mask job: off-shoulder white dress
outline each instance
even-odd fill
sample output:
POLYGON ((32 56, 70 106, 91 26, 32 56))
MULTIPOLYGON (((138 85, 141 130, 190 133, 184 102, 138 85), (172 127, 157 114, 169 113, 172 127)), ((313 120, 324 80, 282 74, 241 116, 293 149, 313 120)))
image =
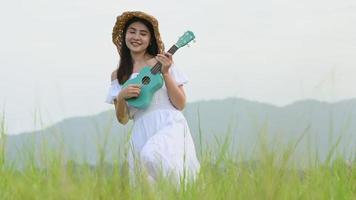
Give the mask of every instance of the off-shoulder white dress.
MULTIPOLYGON (((183 176, 194 179, 199 171, 200 165, 196 155, 195 147, 193 141, 187 122, 183 114, 171 104, 166 88, 164 84, 163 87, 156 92, 149 107, 143 110, 140 110, 133 107, 129 106, 129 117, 134 121, 130 140, 131 150, 129 153, 129 163, 131 171, 136 167, 135 163, 139 163, 144 166, 150 178, 154 180, 160 175, 171 176, 176 180, 181 180, 183 176)), ((121 90, 121 86, 116 78, 111 84, 106 100, 107 103, 113 104, 113 101, 121 90)), ((169 72, 175 80, 177 85, 182 85, 188 82, 186 75, 179 71, 175 65, 171 65, 169 72)), ((139 73, 133 73, 130 78, 131 79, 137 76, 139 73)))

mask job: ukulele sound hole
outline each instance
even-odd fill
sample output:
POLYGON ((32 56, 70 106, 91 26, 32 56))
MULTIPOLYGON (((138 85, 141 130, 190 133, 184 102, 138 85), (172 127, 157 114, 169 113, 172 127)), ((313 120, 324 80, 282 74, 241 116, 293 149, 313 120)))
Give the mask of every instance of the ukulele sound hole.
POLYGON ((146 85, 150 83, 150 78, 148 76, 144 76, 146 77, 143 77, 142 82, 143 85, 146 85))

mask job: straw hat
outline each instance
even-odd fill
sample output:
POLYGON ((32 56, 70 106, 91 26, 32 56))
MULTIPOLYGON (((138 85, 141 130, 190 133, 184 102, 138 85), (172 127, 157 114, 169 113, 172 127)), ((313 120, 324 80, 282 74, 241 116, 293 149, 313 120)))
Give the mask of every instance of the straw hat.
POLYGON ((120 56, 121 56, 121 47, 124 40, 123 30, 128 20, 129 20, 134 17, 136 17, 141 18, 146 20, 152 24, 158 48, 159 53, 163 53, 164 51, 164 45, 161 39, 158 26, 158 22, 156 18, 146 13, 139 11, 125 11, 127 12, 123 12, 119 17, 118 15, 114 28, 113 26, 112 40, 115 45, 116 45, 120 56))

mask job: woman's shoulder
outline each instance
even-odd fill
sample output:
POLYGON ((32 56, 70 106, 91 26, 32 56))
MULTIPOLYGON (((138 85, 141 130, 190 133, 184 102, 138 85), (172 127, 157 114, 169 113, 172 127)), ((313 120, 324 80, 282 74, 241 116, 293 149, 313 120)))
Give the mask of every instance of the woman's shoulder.
POLYGON ((111 75, 111 81, 115 80, 116 78, 117 80, 117 69, 113 71, 111 75))

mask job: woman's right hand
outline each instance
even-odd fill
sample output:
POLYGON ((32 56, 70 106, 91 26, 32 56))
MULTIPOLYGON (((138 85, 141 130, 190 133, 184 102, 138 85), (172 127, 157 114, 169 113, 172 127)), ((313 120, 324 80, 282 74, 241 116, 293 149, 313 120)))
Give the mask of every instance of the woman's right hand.
POLYGON ((131 84, 122 89, 118 95, 118 98, 129 99, 129 98, 138 97, 140 94, 141 88, 140 90, 140 85, 136 84, 131 84))

